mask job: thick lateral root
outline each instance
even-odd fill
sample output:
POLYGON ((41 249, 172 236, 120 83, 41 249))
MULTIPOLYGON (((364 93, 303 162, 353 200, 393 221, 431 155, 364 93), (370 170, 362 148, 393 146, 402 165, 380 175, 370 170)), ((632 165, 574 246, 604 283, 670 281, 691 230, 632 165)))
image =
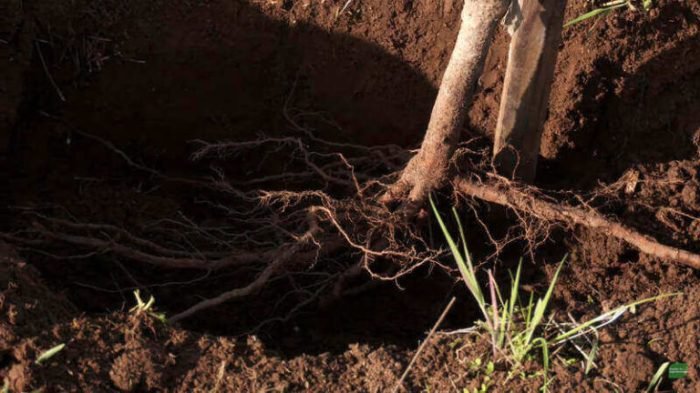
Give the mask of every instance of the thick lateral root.
POLYGON ((622 224, 609 219, 592 209, 585 209, 548 201, 538 197, 533 193, 520 188, 509 182, 484 183, 472 181, 465 179, 456 179, 453 186, 457 192, 476 198, 522 212, 544 221, 559 222, 565 225, 580 225, 624 241, 638 249, 642 252, 668 262, 676 262, 700 270, 700 255, 678 248, 662 244, 650 236, 644 235, 622 224))

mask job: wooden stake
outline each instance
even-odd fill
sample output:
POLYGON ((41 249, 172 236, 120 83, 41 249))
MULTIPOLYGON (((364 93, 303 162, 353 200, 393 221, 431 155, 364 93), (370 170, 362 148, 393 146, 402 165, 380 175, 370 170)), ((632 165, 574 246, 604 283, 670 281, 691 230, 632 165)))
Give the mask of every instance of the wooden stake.
POLYGON ((494 164, 501 174, 510 178, 516 178, 528 182, 534 180, 543 125, 547 114, 547 107, 561 35, 566 0, 517 0, 520 6, 523 20, 513 35, 510 45, 505 79, 494 142, 494 164))

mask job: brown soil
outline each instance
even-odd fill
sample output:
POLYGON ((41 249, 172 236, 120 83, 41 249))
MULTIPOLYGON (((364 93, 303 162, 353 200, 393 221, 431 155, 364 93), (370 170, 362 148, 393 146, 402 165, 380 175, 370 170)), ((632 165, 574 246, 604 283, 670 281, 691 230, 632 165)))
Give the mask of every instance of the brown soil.
MULTIPOLYGON (((0 230, 13 230, 23 224, 14 206, 60 205, 82 218, 128 226, 181 212, 197 212, 197 194, 160 186, 78 131, 99 136, 163 172, 184 175, 208 170, 187 162, 188 140, 250 139, 261 132, 281 136, 291 131, 284 109, 304 114, 303 121, 321 137, 343 142, 415 146, 420 140, 458 28, 460 1, 355 0, 344 15, 335 16, 345 1, 143 1, 8 1, 0 9, 0 130, 0 173, 8 185, 0 188, 0 230)), ((238 278, 224 275, 190 281, 193 275, 167 272, 104 255, 57 261, 31 248, 16 250, 3 244, 0 248, 0 375, 12 391, 250 391, 385 392, 392 387, 453 292, 461 298, 442 329, 468 327, 476 316, 463 288, 442 272, 424 269, 394 284, 389 283, 318 310, 310 307, 289 320, 259 324, 285 314, 284 284, 272 286, 247 302, 224 305, 177 326, 165 326, 150 316, 130 314, 135 286, 155 295, 159 310, 170 313, 227 289, 238 278), (42 351, 64 342, 65 349, 43 365, 33 363, 42 351)), ((544 135, 538 186, 588 191, 620 179, 632 179, 605 212, 668 244, 700 252, 700 231, 700 7, 697 2, 662 1, 649 15, 627 11, 565 30, 544 135)), ((621 304, 663 292, 684 292, 681 296, 646 305, 602 331, 596 370, 585 376, 580 360, 568 366, 555 361, 551 391, 639 391, 645 389, 656 369, 665 361, 682 361, 690 366, 688 377, 662 386, 666 390, 695 393, 700 377, 700 282, 698 272, 645 256, 601 234, 580 230, 571 236, 559 233, 526 268, 526 285, 538 289, 545 287, 561 254, 571 254, 555 294, 554 310, 558 318, 586 319, 621 304)), ((445 392, 476 388, 486 379, 469 365, 490 352, 484 336, 442 334, 435 335, 405 381, 409 391, 445 392)), ((490 135, 495 126, 509 37, 500 31, 488 59, 464 135, 490 135)), ((497 367, 490 391, 537 391, 541 378, 506 378, 507 370, 497 367)), ((241 156, 228 163, 243 180, 257 157, 241 156)), ((568 18, 586 11, 584 2, 569 0, 568 18)))

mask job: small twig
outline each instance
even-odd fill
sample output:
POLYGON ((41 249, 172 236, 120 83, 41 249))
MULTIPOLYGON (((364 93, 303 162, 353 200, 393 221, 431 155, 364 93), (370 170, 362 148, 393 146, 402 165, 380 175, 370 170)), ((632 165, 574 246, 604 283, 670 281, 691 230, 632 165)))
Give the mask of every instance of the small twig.
POLYGON ((349 7, 352 4, 353 0, 347 0, 343 6, 338 13, 337 16, 338 17, 344 13, 349 7))
POLYGON ((403 381, 407 376, 415 362, 424 349, 427 344, 447 315, 456 301, 456 297, 452 297, 452 298, 434 325, 424 341, 423 341, 414 355, 403 373, 392 389, 392 392, 396 393, 403 385, 403 381))
POLYGON ((38 42, 35 42, 35 46, 41 63, 47 77, 54 88, 61 101, 65 102, 66 99, 63 93, 53 78, 49 71, 38 42))

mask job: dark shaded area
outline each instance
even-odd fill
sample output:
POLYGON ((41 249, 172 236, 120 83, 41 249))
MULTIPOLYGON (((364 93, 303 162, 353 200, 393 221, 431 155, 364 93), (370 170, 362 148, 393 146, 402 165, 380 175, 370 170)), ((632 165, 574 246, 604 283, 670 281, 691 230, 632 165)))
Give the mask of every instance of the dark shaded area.
MULTIPOLYGON (((196 6, 181 10, 139 8, 139 21, 127 25, 131 36, 121 45, 79 36, 96 47, 63 48, 49 42, 50 32, 39 29, 24 80, 23 96, 9 139, 8 151, 12 164, 7 166, 12 190, 7 205, 59 203, 72 213, 96 221, 136 225, 180 211, 207 216, 195 202, 205 194, 161 185, 124 164, 120 157, 79 132, 89 133, 109 141, 132 157, 169 174, 210 174, 210 168, 193 165, 184 159, 191 151, 190 140, 249 140, 261 135, 301 135, 291 127, 289 115, 316 135, 329 140, 371 145, 388 143, 410 145, 420 141, 436 91, 422 74, 375 44, 303 23, 292 25, 271 18, 246 2, 224 2, 210 6, 196 6), (63 103, 49 77, 56 81, 67 101, 63 103), (101 63, 93 61, 98 54, 110 58, 101 63), (64 57, 65 53, 74 53, 78 60, 64 57), (88 72, 87 67, 99 67, 99 72, 88 72)), ((392 281, 319 311, 312 305, 291 321, 270 321, 257 331, 275 347, 304 352, 344 349, 350 341, 395 342, 410 346, 434 322, 455 282, 449 277, 425 271, 404 283, 405 290, 398 290, 392 281)), ((140 286, 157 297, 159 306, 172 314, 200 300, 248 281, 250 274, 223 272, 215 277, 188 272, 164 271, 106 255, 60 261, 30 253, 51 285, 66 291, 71 300, 85 311, 98 313, 133 305, 132 289, 140 286)), ((282 280, 248 301, 228 304, 184 322, 187 328, 221 334, 244 334, 272 317, 284 316, 297 298, 280 296, 292 288, 282 280)), ((259 156, 243 156, 230 163, 230 175, 242 177, 258 166, 259 156)), ((15 213, 5 212, 9 218, 3 226, 12 227, 15 213)))
MULTIPOLYGON (((436 91, 425 78, 400 59, 390 55, 374 44, 301 23, 293 26, 272 20, 244 1, 211 7, 194 7, 186 16, 165 15, 153 21, 153 25, 136 27, 143 36, 127 41, 119 56, 106 62, 100 72, 89 77, 57 69, 54 78, 61 81, 68 100, 64 105, 55 105, 56 94, 43 72, 34 51, 32 71, 26 83, 34 85, 42 81, 42 89, 27 89, 21 113, 21 150, 33 162, 49 155, 40 150, 50 135, 71 132, 63 127, 46 125, 37 113, 45 111, 83 130, 106 138, 120 145, 139 142, 177 163, 187 152, 187 141, 194 139, 248 139, 262 132, 273 135, 288 132, 290 125, 283 112, 286 108, 292 116, 305 112, 304 122, 320 136, 336 140, 368 144, 413 144, 419 141, 436 91), (27 119, 34 119, 34 124, 26 124, 27 119)), ((51 46, 40 46, 47 61, 58 60, 60 53, 51 53, 51 46)), ((79 147, 74 154, 84 154, 79 147)))

